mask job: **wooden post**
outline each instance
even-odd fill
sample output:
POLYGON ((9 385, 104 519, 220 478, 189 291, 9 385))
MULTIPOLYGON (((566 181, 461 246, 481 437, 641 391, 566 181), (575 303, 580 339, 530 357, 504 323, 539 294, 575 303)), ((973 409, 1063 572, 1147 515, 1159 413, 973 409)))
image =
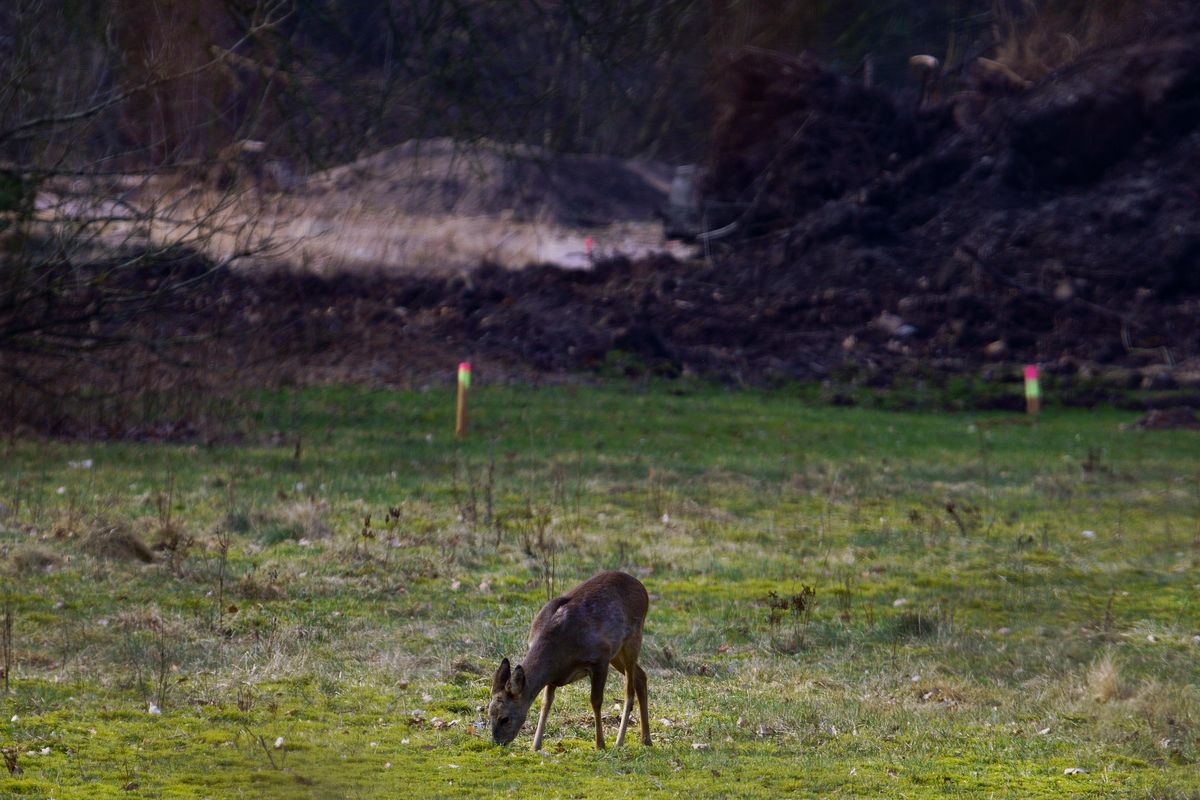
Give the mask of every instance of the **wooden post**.
POLYGON ((1040 414, 1041 402, 1041 397, 1037 365, 1028 365, 1024 367, 1025 390, 1027 405, 1027 413, 1032 416, 1037 416, 1040 414))
POLYGON ((457 402, 456 409, 456 437, 460 439, 465 438, 468 428, 468 394, 471 382, 471 366, 469 362, 461 362, 458 368, 457 402))

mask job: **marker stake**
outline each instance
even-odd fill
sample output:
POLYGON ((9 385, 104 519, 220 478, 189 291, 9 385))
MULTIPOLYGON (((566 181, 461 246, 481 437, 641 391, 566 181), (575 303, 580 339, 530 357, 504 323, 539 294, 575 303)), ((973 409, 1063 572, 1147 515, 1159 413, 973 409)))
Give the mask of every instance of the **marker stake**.
POLYGON ((471 382, 471 366, 469 362, 460 362, 458 369, 458 380, 456 412, 456 437, 460 439, 465 438, 468 427, 468 407, 467 400, 471 382))
POLYGON ((1025 392, 1027 404, 1027 412, 1029 415, 1036 416, 1040 414, 1041 404, 1041 397, 1037 365, 1028 365, 1024 367, 1025 392))

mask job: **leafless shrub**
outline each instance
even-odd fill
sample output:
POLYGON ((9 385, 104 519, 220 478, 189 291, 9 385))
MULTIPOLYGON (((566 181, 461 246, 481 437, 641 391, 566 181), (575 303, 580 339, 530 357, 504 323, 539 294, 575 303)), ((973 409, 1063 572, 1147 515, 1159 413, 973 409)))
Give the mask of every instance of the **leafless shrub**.
MULTIPOLYGON (((11 675, 14 664, 13 651, 13 639, 14 619, 11 598, 5 596, 3 608, 3 615, 0 619, 0 670, 3 674, 5 695, 9 695, 11 688, 11 675)), ((15 763, 10 766, 10 774, 15 763)))
POLYGON ((130 671, 129 684, 142 693, 144 702, 160 709, 167 705, 172 691, 179 681, 177 675, 184 648, 184 628, 180 623, 167 621, 157 609, 148 609, 143 612, 122 617, 119 626, 124 633, 121 648, 124 662, 130 671))
POLYGON ((282 21, 286 3, 276 0, 254 4, 230 31, 224 0, 203 0, 165 16, 139 2, 50 4, 35 0, 12 0, 0 8, 4 45, 0 47, 0 73, 10 77, 0 84, 0 351, 12 388, 2 411, 43 430, 81 422, 67 420, 59 398, 75 395, 95 377, 87 397, 100 408, 132 387, 118 386, 127 373, 112 353, 137 351, 142 361, 165 365, 164 353, 177 338, 170 329, 147 322, 149 310, 170 308, 196 285, 238 259, 262 250, 258 214, 246 214, 236 205, 244 190, 211 191, 197 186, 180 187, 174 177, 187 164, 201 162, 241 123, 243 111, 253 119, 256 90, 221 91, 228 84, 229 56, 282 21), (221 38, 222 47, 212 48, 201 37, 221 38))
POLYGON ((461 489, 458 482, 458 473, 456 468, 455 478, 452 487, 452 491, 458 511, 459 519, 466 524, 474 527, 478 522, 478 510, 477 483, 471 471, 467 468, 465 490, 461 489))
POLYGON ((226 611, 225 600, 226 585, 228 570, 229 549, 232 543, 232 533, 227 527, 221 526, 218 530, 215 538, 216 556, 217 562, 215 572, 216 589, 214 593, 215 597, 215 609, 214 620, 220 620, 226 611))
POLYGON ((652 469, 647 473, 646 486, 646 494, 649 502, 650 512, 655 519, 661 519, 668 511, 668 504, 673 495, 666 485, 666 476, 658 470, 652 469))
POLYGON ((243 728, 244 732, 255 742, 266 756, 271 768, 277 770, 283 769, 286 763, 287 751, 285 742, 283 737, 277 737, 272 745, 268 744, 267 739, 263 735, 252 732, 249 728, 243 728), (273 750, 279 754, 278 761, 274 755, 273 750))
POLYGON ((531 501, 527 501, 525 507, 519 511, 506 514, 501 521, 503 528, 514 533, 522 553, 534 562, 548 600, 554 597, 557 575, 558 557, 562 544, 552 531, 554 521, 548 508, 534 505, 531 501))
POLYGON ((803 650, 806 644, 807 629, 811 621, 816 601, 816 589, 808 585, 803 585, 792 595, 780 595, 774 591, 769 592, 762 602, 768 608, 767 623, 772 630, 772 645, 778 652, 793 653, 803 650))

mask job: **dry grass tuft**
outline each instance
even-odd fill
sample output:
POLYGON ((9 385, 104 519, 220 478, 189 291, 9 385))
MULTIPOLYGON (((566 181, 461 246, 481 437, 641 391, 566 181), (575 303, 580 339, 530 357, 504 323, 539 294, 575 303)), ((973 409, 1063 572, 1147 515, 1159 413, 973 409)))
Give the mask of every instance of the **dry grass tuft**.
POLYGON ((9 560, 12 572, 17 575, 48 572, 58 566, 61 561, 58 555, 48 548, 35 544, 26 544, 16 548, 12 553, 9 560))
POLYGON ((263 579, 252 574, 247 574, 237 584, 237 594, 245 600, 254 601, 268 601, 284 599, 287 595, 282 587, 271 581, 263 579))
POLYGON ((1186 743, 1200 749, 1200 738, 1196 738, 1200 730, 1200 689, 1194 686, 1183 687, 1150 680, 1138 689, 1131 702, 1135 715, 1146 722, 1147 729, 1178 744, 1186 743))
POLYGON ((112 616, 113 628, 124 631, 158 631, 164 623, 161 610, 156 606, 148 606, 146 607, 123 610, 112 616))
POLYGON ((325 539, 331 537, 333 533, 326 519, 329 509, 328 503, 323 500, 297 500, 284 505, 279 512, 279 517, 286 526, 300 534, 297 538, 305 538, 310 540, 325 539))
POLYGON ((996 51, 995 62, 1026 81, 1035 81, 1074 62, 1087 53, 1103 47, 1128 41, 1165 22, 1187 5, 1176 0, 1140 0, 1132 3, 1123 0, 998 0, 994 4, 996 51))
POLYGON ((193 538, 188 531, 186 527, 176 520, 171 520, 161 523, 157 521, 145 528, 149 538, 153 541, 155 550, 174 552, 179 551, 185 551, 191 546, 193 538))
POLYGON ((1120 699, 1125 696, 1126 692, 1117 664, 1113 659, 1111 653, 1107 653, 1092 663, 1087 675, 1087 687, 1089 695, 1097 702, 1105 703, 1120 699))
POLYGON ((144 563, 153 563, 155 559, 153 552, 135 533, 122 524, 113 524, 102 520, 99 520, 83 535, 81 545, 84 551, 98 558, 117 561, 140 561, 144 563))
POLYGON ((463 674, 477 676, 481 676, 486 674, 486 668, 479 666, 474 660, 466 658, 460 658, 451 663, 451 669, 454 675, 463 674))

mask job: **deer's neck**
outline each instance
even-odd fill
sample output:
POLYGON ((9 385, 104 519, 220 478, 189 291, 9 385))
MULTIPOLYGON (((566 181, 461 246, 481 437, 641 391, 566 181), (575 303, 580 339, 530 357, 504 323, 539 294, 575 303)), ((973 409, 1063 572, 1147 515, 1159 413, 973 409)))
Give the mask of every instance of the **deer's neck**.
POLYGON ((555 656, 552 648, 547 646, 540 639, 533 642, 522 666, 525 673, 525 699, 531 703, 544 688, 552 682, 561 681, 564 676, 563 667, 555 656))

